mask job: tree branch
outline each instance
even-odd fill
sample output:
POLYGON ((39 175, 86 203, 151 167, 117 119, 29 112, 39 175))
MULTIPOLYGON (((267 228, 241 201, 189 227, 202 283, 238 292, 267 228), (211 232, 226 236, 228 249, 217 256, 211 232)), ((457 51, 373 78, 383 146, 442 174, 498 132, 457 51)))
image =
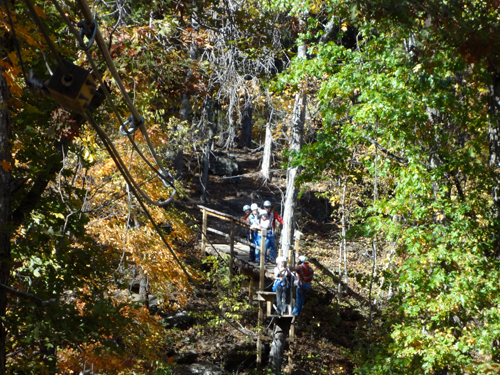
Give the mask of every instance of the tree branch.
POLYGON ((57 302, 57 299, 55 298, 50 299, 46 301, 44 301, 39 298, 35 296, 9 287, 0 283, 0 288, 5 290, 6 291, 10 294, 29 300, 33 302, 38 306, 42 307, 46 307, 52 304, 57 302))
POLYGON ((402 164, 408 164, 408 160, 406 158, 402 158, 398 156, 386 149, 381 145, 373 139, 367 136, 362 137, 367 140, 374 145, 387 156, 392 159, 402 164))

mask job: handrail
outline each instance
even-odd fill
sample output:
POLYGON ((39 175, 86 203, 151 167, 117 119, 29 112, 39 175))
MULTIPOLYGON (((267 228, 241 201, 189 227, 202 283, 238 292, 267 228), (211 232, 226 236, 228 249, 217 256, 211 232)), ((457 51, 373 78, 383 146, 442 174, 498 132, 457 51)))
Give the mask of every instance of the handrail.
POLYGON ((229 221, 234 220, 236 224, 238 224, 245 227, 250 228, 250 224, 241 221, 240 218, 224 213, 206 207, 201 205, 198 205, 198 209, 199 207, 201 211, 206 210, 207 214, 217 217, 221 219, 229 221))

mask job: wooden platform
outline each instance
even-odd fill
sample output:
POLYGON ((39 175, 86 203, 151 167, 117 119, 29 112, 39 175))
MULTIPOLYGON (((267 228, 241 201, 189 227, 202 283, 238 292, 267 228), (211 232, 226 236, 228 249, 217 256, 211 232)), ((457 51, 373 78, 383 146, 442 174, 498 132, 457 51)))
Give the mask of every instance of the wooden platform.
MULTIPOLYGON (((249 246, 237 243, 234 243, 234 257, 238 259, 240 262, 244 262, 250 268, 260 269, 260 263, 253 263, 249 261, 249 246)), ((271 262, 265 264, 265 277, 274 279, 274 269, 277 265, 274 263, 269 263, 271 262)), ((221 253, 229 255, 230 251, 230 247, 229 244, 213 244, 216 250, 221 253)), ((206 247, 206 252, 214 256, 214 249, 208 243, 206 247)), ((236 262, 236 266, 239 266, 238 262, 236 262)))

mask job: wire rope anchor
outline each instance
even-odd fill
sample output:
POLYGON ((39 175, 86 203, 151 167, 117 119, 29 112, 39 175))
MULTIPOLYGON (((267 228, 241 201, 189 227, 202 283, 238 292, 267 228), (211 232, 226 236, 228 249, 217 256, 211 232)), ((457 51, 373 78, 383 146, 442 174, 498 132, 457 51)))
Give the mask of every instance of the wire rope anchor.
POLYGON ((132 115, 128 117, 126 122, 122 125, 121 125, 119 130, 121 134, 125 136, 133 134, 144 122, 144 118, 140 115, 140 120, 138 123, 132 115), (130 126, 126 130, 128 124, 130 124, 130 126))
POLYGON ((77 23, 77 25, 80 29, 79 34, 82 40, 82 42, 85 35, 89 41, 87 45, 82 45, 79 40, 78 42, 78 46, 81 50, 85 51, 89 50, 92 46, 94 42, 96 34, 97 28, 96 24, 94 23, 93 23, 89 25, 87 21, 83 20, 82 20, 77 23))

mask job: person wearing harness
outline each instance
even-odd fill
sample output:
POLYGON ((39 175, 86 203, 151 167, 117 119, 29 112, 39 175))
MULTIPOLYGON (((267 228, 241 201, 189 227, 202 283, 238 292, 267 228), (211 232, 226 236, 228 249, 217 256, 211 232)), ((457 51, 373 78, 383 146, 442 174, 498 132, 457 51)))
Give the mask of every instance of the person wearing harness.
POLYGON ((289 292, 291 285, 291 273, 287 266, 287 262, 285 257, 279 257, 276 259, 277 265, 274 270, 275 280, 272 290, 276 292, 276 308, 278 315, 282 315, 287 313, 287 308, 289 304, 289 298, 290 300, 289 292))
MULTIPOLYGON (((250 229, 255 229, 266 230, 266 238, 264 239, 265 243, 265 261, 267 262, 271 260, 269 257, 269 251, 268 253, 270 240, 272 236, 271 224, 266 210, 259 210, 260 218, 258 223, 252 225, 250 229)), ((260 230, 257 234, 257 248, 255 249, 255 253, 256 261, 258 262, 260 258, 260 250, 262 239, 262 233, 260 230)))
POLYGON ((307 258, 304 256, 299 256, 298 263, 296 267, 291 267, 290 270, 296 272, 298 279, 298 284, 296 290, 296 301, 295 306, 292 312, 293 315, 297 316, 302 313, 302 309, 304 302, 305 295, 311 288, 311 284, 313 277, 314 272, 307 261, 307 258))
MULTIPOLYGON (((259 208, 257 204, 253 203, 251 206, 251 212, 247 219, 249 224, 251 225, 258 224, 259 220, 259 208)), ((258 235, 257 231, 251 230, 250 231, 250 242, 255 246, 257 246, 257 239, 258 235)), ((252 246, 250 246, 249 255, 249 261, 252 262, 256 262, 256 248, 252 246)))
POLYGON ((282 225, 284 224, 284 222, 280 215, 276 212, 272 210, 271 204, 270 201, 265 201, 263 204, 264 208, 267 212, 269 216, 269 220, 271 225, 271 236, 269 241, 270 255, 271 259, 275 260, 276 256, 275 234, 276 225, 276 221, 282 225))

